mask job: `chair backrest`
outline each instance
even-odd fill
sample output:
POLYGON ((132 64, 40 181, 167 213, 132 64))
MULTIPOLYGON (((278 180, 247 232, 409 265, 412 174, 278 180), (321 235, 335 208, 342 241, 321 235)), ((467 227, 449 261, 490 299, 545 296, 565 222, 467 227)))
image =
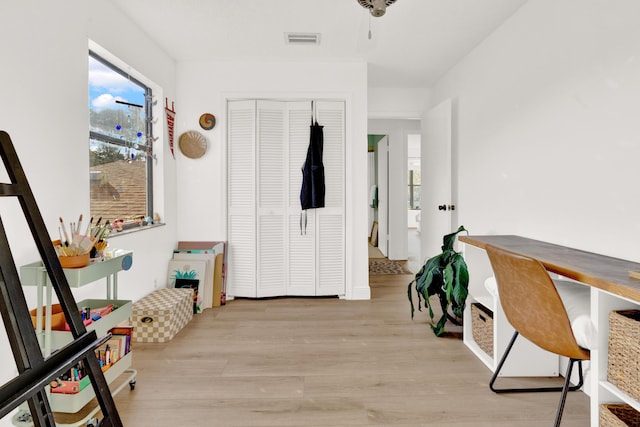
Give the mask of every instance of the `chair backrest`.
POLYGON ((589 351, 580 347, 576 342, 566 310, 550 276, 544 267, 538 260, 517 254, 488 244, 486 248, 497 282, 499 298, 506 317, 513 327, 523 336, 540 347, 556 354, 576 359, 588 360, 590 356, 589 351))

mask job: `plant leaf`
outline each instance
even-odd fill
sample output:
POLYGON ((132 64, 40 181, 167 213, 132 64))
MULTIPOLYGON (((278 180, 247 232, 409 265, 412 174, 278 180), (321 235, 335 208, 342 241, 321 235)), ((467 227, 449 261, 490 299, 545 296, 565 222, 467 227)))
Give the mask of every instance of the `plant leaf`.
POLYGON ((432 310, 432 305, 430 301, 430 299, 426 299, 425 302, 425 307, 429 308, 428 309, 429 316, 431 320, 432 321, 433 321, 434 315, 433 308, 432 310))
POLYGON ((443 279, 442 288, 446 297, 446 301, 447 303, 451 302, 454 286, 454 271, 451 264, 448 264, 443 270, 443 279))
POLYGON ((411 317, 413 320, 415 311, 414 307, 412 295, 412 285, 414 284, 415 280, 412 280, 408 285, 407 294, 408 292, 408 297, 411 307, 411 317))
POLYGON ((468 295, 468 290, 469 276, 466 263, 463 257, 460 253, 456 253, 452 260, 452 271, 453 269, 455 279, 453 285, 452 311, 457 317, 461 318, 466 304, 466 299, 468 295))
POLYGON ((464 303, 468 294, 469 275, 467 265, 461 253, 457 253, 453 256, 451 265, 454 279, 453 288, 453 299, 458 303, 464 303))
POLYGON ((426 286, 427 288, 431 285, 432 277, 434 269, 439 267, 441 263, 442 253, 429 259, 425 262, 423 266, 420 270, 415 276, 416 288, 417 291, 424 294, 423 288, 426 286))
POLYGON ((445 331, 445 327, 447 319, 447 317, 446 312, 439 320, 435 326, 432 323, 430 326, 436 336, 439 337, 443 335, 445 331))
POLYGON ((456 230, 458 231, 445 235, 443 238, 443 244, 442 248, 443 252, 447 250, 452 251, 453 251, 453 246, 455 242, 456 238, 456 237, 459 233, 463 231, 468 231, 463 227, 465 226, 461 226, 456 230))

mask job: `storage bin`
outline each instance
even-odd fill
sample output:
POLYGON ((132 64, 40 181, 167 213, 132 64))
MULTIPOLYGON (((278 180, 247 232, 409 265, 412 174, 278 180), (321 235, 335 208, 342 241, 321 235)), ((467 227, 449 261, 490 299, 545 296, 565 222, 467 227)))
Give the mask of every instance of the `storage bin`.
POLYGON ((640 310, 622 310, 610 312, 609 317, 608 365, 607 375, 608 381, 614 385, 619 389, 632 397, 636 400, 640 400, 640 310))
MULTIPOLYGON (((51 304, 51 330, 65 330, 66 318, 64 313, 60 304, 51 304)), ((30 314, 33 325, 35 329, 37 326, 37 308, 30 310, 30 314)), ((45 327, 46 323, 46 306, 41 308, 42 322, 42 327, 45 327)))
POLYGON ((471 310, 472 334, 474 342, 488 355, 493 357, 493 312, 479 303, 471 303, 471 310))
POLYGON ((134 341, 139 342, 154 342, 158 343, 169 341, 193 318, 193 303, 194 293, 192 289, 178 288, 161 288, 134 303, 133 309, 134 341))
POLYGON ((627 426, 634 427, 640 427, 640 412, 637 411, 629 405, 625 404, 604 404, 600 406, 600 419, 599 423, 600 427, 623 427, 627 426))

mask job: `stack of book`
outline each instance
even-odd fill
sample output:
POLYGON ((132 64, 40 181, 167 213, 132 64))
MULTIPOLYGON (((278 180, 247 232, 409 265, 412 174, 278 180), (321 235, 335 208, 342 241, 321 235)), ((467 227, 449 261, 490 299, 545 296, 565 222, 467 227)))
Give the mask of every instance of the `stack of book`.
MULTIPOLYGON (((95 354, 99 361, 103 371, 107 370, 123 357, 131 351, 131 345, 133 330, 133 326, 118 326, 110 329, 111 338, 95 350, 95 354)), ((78 393, 90 384, 90 379, 87 374, 82 360, 68 371, 50 383, 50 389, 51 393, 69 394, 74 394, 78 393)))

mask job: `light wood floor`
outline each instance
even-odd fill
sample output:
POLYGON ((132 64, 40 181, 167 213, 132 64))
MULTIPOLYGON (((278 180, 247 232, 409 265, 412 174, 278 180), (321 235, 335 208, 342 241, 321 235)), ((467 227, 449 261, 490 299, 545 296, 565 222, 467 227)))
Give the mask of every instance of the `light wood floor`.
MULTIPOLYGON (((418 312, 415 320, 411 320, 406 291, 411 276, 371 275, 372 299, 367 301, 349 301, 332 298, 325 299, 289 298, 262 300, 235 300, 220 308, 210 309, 199 315, 168 344, 135 344, 133 364, 138 370, 136 390, 125 389, 117 395, 116 402, 125 425, 129 427, 236 426, 282 427, 287 426, 499 426, 536 427, 553 425, 559 393, 496 395, 487 388, 491 372, 456 338, 435 338, 426 324, 426 312, 418 312)), ((562 426, 589 426, 588 398, 581 392, 569 393, 562 426)))

